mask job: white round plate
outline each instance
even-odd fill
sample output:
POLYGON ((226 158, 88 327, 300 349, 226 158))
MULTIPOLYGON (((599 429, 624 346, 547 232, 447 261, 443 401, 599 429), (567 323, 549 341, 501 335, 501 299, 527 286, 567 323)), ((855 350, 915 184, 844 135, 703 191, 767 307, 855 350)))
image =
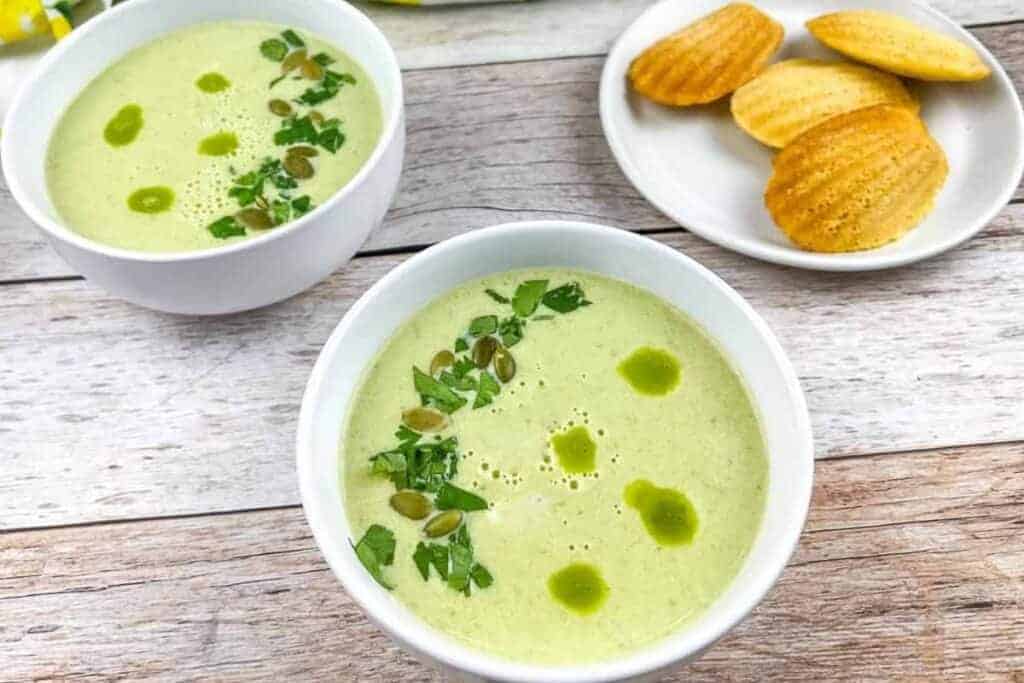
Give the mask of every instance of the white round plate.
POLYGON ((902 15, 921 25, 952 36, 972 46, 993 70, 989 79, 974 83, 907 83, 921 100, 923 120, 947 154, 951 172, 931 214, 903 239, 879 249, 843 254, 823 254, 799 250, 774 224, 763 205, 763 191, 770 175, 774 151, 745 134, 731 119, 728 97, 709 105, 677 109, 658 105, 631 91, 625 75, 633 58, 656 40, 725 4, 724 0, 664 0, 648 9, 618 39, 605 63, 600 86, 600 111, 604 132, 613 153, 626 176, 649 201, 682 226, 716 244, 762 260, 810 269, 848 271, 879 269, 911 263, 948 250, 979 232, 1012 197, 1024 170, 1024 115, 1014 86, 993 56, 969 33, 932 8, 914 0, 755 0, 758 7, 785 25, 786 38, 776 58, 811 57, 839 60, 843 57, 816 42, 803 23, 819 14, 848 9, 877 9, 902 15))

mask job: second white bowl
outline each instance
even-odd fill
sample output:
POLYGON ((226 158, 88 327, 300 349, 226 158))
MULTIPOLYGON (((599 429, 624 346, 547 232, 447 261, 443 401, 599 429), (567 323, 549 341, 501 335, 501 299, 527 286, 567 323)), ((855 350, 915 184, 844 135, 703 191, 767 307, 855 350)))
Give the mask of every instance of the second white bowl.
POLYGON ((381 31, 356 8, 340 0, 205 0, 201 2, 167 2, 163 0, 132 0, 98 16, 64 40, 47 55, 19 91, 4 122, 0 153, 7 182, 16 201, 48 238, 58 253, 78 272, 119 297, 144 306, 174 313, 220 314, 256 308, 287 298, 315 284, 348 261, 382 219, 397 189, 403 159, 405 139, 402 82, 396 56, 381 31), (303 218, 261 236, 224 247, 201 251, 154 254, 111 247, 83 238, 63 224, 48 198, 45 176, 46 144, 64 109, 91 80, 126 53, 162 35, 201 22, 233 19, 263 20, 314 33, 341 48, 362 65, 377 86, 384 117, 381 137, 370 159, 346 186, 303 218))

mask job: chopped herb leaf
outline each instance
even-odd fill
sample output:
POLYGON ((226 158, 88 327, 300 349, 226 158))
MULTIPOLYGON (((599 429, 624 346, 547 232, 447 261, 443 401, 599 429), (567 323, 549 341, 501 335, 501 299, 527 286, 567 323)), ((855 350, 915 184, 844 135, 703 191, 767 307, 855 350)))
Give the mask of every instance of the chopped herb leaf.
POLYGON ((264 57, 275 62, 282 62, 289 50, 287 44, 281 40, 276 38, 272 38, 264 41, 260 45, 260 50, 264 57))
POLYGON ((292 145, 297 143, 304 142, 315 145, 318 141, 319 135, 309 115, 300 118, 288 117, 282 120, 281 129, 275 132, 274 139, 275 145, 292 145))
POLYGON ((325 53, 321 52, 314 55, 311 59, 315 62, 321 66, 325 67, 335 62, 335 59, 325 53))
POLYGON ((287 77, 287 74, 282 74, 282 75, 272 80, 268 85, 268 89, 272 89, 275 86, 281 81, 287 77))
POLYGON ((489 507, 487 501, 479 496, 449 483, 444 483, 437 493, 435 500, 435 507, 440 510, 458 509, 467 512, 485 510, 489 507))
POLYGON ((441 411, 449 414, 465 405, 466 399, 458 395, 447 386, 414 366, 413 373, 415 390, 420 394, 423 404, 434 407, 441 411))
POLYGON ((482 565, 478 563, 475 563, 470 572, 471 577, 474 583, 480 588, 486 588, 493 584, 494 579, 490 572, 482 565))
POLYGON ((409 430, 404 433, 401 430, 395 435, 402 440, 396 448, 376 454, 370 458, 373 474, 389 476, 397 489, 410 488, 423 491, 435 492, 456 475, 458 461, 457 440, 453 437, 430 443, 422 443, 419 439, 419 435, 409 430))
POLYGON ((463 356, 458 358, 452 366, 452 372, 456 378, 460 379, 467 376, 475 367, 472 359, 467 356, 463 356))
POLYGON ((471 322, 468 329, 469 334, 476 337, 492 334, 498 329, 498 318, 494 315, 488 315, 475 318, 471 322))
POLYGON ((548 280, 531 280, 520 283, 517 288, 512 300, 512 305, 513 309, 518 316, 524 318, 528 317, 535 312, 548 287, 548 280))
POLYGON ((511 303, 509 299, 496 291, 492 289, 486 289, 485 293, 498 303, 502 304, 506 304, 511 303))
POLYGON ((226 239, 230 237, 245 235, 247 230, 232 216, 225 216, 208 225, 207 228, 212 235, 218 239, 226 239))
POLYGON ((409 444, 414 444, 422 438, 421 434, 409 428, 404 424, 399 426, 395 433, 395 436, 403 446, 409 444))
POLYGON ((585 298, 585 295, 579 283, 575 283, 566 284, 547 292, 542 299, 542 303, 547 307, 560 313, 567 313, 592 303, 585 298))
POLYGON ((500 386, 490 373, 486 371, 481 371, 479 378, 479 386, 476 398, 473 404, 473 409, 477 409, 483 407, 492 403, 494 396, 500 393, 500 386))
POLYGON ((344 144, 346 137, 338 127, 332 127, 321 131, 318 137, 318 144, 323 148, 333 154, 344 144))
POLYGON ((430 550, 427 544, 423 542, 419 542, 416 547, 413 556, 414 562, 425 582, 429 579, 429 574, 431 555, 430 550))
POLYGON ((392 565, 394 558, 395 542, 394 533, 379 524, 374 524, 369 527, 360 541, 354 546, 354 550, 360 561, 375 580, 386 589, 390 590, 394 587, 386 582, 383 576, 382 567, 392 565))
POLYGON ((296 218, 301 216, 308 212, 313 208, 310 197, 308 195, 304 195, 291 200, 291 206, 296 218))
POLYGON ((502 320, 499 324, 498 332, 505 347, 512 347, 523 339, 525 321, 514 315, 502 320))
POLYGON ((287 29, 281 33, 282 37, 286 40, 288 44, 294 47, 304 47, 305 45, 304 41, 291 29, 287 29))
POLYGON ((447 581, 450 588, 464 593, 468 596, 470 592, 470 573, 473 563, 473 550, 467 527, 463 525, 456 533, 449 537, 449 546, 450 566, 447 581))
POLYGON ((454 346, 454 351, 457 353, 467 351, 469 350, 469 346, 465 339, 461 338, 456 339, 454 346))
POLYGON ((431 554, 431 561, 441 578, 446 581, 448 577, 449 557, 448 547, 442 544, 431 544, 430 548, 431 554))
POLYGON ((439 378, 440 381, 451 388, 461 391, 472 391, 477 389, 478 383, 473 377, 466 375, 459 378, 447 370, 442 372, 439 378))
POLYGON ((284 200, 276 199, 271 202, 271 214, 275 225, 280 225, 287 222, 290 218, 291 214, 291 208, 289 202, 284 200))
POLYGON ((543 321, 552 320, 556 317, 549 314, 544 314, 535 316, 530 320, 537 321, 543 321))

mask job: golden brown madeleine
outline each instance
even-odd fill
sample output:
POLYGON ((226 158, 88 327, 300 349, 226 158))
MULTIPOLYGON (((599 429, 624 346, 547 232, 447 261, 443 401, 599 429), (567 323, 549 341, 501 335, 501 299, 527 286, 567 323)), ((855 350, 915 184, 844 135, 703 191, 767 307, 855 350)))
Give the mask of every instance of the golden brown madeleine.
POLYGON ((935 197, 945 182, 948 167, 945 155, 917 115, 903 106, 877 105, 836 116, 809 130, 794 140, 777 155, 765 194, 765 203, 776 224, 802 249, 821 252, 844 252, 875 248, 899 238, 920 222, 933 206, 935 197))
POLYGON ((634 59, 629 70, 629 78, 636 91, 661 104, 680 106, 712 102, 732 92, 758 74, 780 45, 784 34, 782 25, 751 5, 744 3, 731 3, 655 43, 634 59))
POLYGON ((840 12, 824 15, 807 22, 807 28, 819 41, 845 55, 888 71, 908 77, 932 81, 971 81, 985 79, 992 72, 971 47, 955 39, 920 26, 898 15, 870 10, 840 12))
POLYGON ((876 104, 903 106, 916 113, 920 106, 897 77, 869 67, 842 62, 825 62, 808 59, 791 59, 774 64, 734 93, 731 103, 732 113, 737 124, 757 140, 774 147, 783 147, 800 134, 834 116, 876 104))

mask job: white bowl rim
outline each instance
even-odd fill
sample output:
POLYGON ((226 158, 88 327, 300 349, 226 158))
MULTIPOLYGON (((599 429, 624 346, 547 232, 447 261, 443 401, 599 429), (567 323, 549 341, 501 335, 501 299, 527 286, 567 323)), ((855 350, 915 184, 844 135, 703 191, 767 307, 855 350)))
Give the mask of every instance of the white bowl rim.
POLYGON ((716 245, 759 260, 803 269, 838 272, 854 272, 887 269, 916 263, 954 248, 972 238, 991 223, 1012 199, 1024 175, 1024 111, 1019 94, 1002 64, 970 31, 923 0, 901 0, 955 29, 961 39, 969 43, 992 67, 992 76, 1009 96, 1016 112, 1015 133, 1018 139, 1018 154, 1011 175, 1013 179, 999 196, 970 228, 916 251, 903 254, 882 254, 871 260, 851 257, 846 254, 823 254, 811 252, 782 250, 777 246, 763 243, 750 237, 733 237, 714 224, 692 225, 677 218, 677 211, 654 198, 645 190, 641 174, 628 163, 624 145, 610 120, 609 108, 605 104, 606 97, 610 97, 610 81, 619 77, 611 67, 622 59, 616 59, 624 48, 625 38, 634 26, 671 4, 676 4, 681 0, 661 0, 636 17, 615 40, 602 68, 599 90, 599 112, 604 135, 622 172, 641 195, 667 217, 681 227, 716 245))
POLYGON ((371 620, 403 644, 454 669, 497 681, 537 683, 607 683, 644 675, 696 656, 741 622, 766 596, 791 559, 806 521, 813 485, 814 456, 813 437, 805 397, 792 365, 771 329, 750 304, 723 280, 695 260, 666 245, 630 231, 586 222, 550 220, 504 223, 466 233, 431 246, 396 266, 366 291, 344 315, 321 350, 303 395, 297 429, 296 457, 300 494, 304 513, 323 556, 344 589, 371 620), (351 578, 366 570, 325 543, 328 535, 317 494, 313 461, 314 405, 319 401, 326 380, 327 368, 354 322, 380 293, 422 261, 446 258, 449 253, 473 242, 499 238, 525 230, 585 232, 592 239, 633 241, 677 260, 682 267, 691 269, 727 296, 756 329, 785 380, 785 390, 796 406, 795 427, 804 442, 794 450, 801 494, 790 502, 791 515, 783 536, 775 539, 779 550, 776 564, 757 571, 745 592, 743 603, 704 630, 695 644, 683 650, 668 651, 669 640, 698 630, 687 626, 646 648, 617 659, 578 666, 541 666, 505 660, 462 645, 418 618, 388 623, 377 616, 376 605, 390 597, 363 594, 351 589, 351 578))
MULTIPOLYGON (((385 124, 372 154, 348 183, 307 214, 271 232, 231 244, 190 251, 148 252, 114 247, 84 237, 47 216, 29 201, 18 176, 12 169, 14 154, 9 148, 16 143, 11 135, 0 136, 0 161, 12 196, 33 222, 50 237, 73 245, 88 251, 121 260, 154 263, 195 262, 249 249, 280 239, 310 224, 357 189, 379 163, 401 128, 404 108, 404 94, 402 77, 396 54, 386 36, 365 14, 345 0, 335 0, 331 4, 346 20, 358 23, 364 30, 378 38, 386 48, 383 55, 395 84, 395 104, 385 124)), ((135 0, 105 10, 74 31, 47 52, 20 86, 7 113, 3 128, 9 128, 31 90, 46 86, 41 77, 82 41, 88 40, 94 28, 109 22, 120 21, 123 14, 134 12, 157 11, 150 6, 167 6, 163 0, 135 0)), ((49 143, 41 146, 41 153, 45 154, 49 143)))

